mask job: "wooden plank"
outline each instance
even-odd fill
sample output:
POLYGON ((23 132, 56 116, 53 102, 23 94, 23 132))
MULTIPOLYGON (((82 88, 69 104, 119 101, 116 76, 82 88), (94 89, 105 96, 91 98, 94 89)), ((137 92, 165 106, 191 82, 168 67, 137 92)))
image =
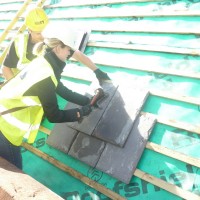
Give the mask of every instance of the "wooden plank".
POLYGON ((48 135, 50 135, 51 132, 52 131, 42 126, 40 126, 40 131, 48 135))
POLYGON ((200 168, 200 159, 195 158, 184 154, 174 150, 168 148, 157 144, 152 142, 148 142, 146 146, 146 148, 162 154, 170 157, 181 161, 197 167, 200 168))
MULTIPOLYGON (((175 29, 175 28, 172 29, 168 28, 168 29, 163 27, 162 29, 158 28, 157 26, 151 27, 145 27, 139 26, 141 27, 129 26, 122 26, 124 25, 116 26, 115 24, 109 25, 103 25, 101 24, 97 26, 92 24, 87 23, 84 25, 93 31, 113 32, 125 32, 142 33, 149 33, 166 34, 181 34, 185 35, 190 34, 199 35, 199 30, 196 28, 197 29, 179 28, 175 29)), ((52 17, 50 17, 50 19, 55 19, 52 17)), ((3 27, 0 27, 0 31, 2 28, 3 27)), ((70 26, 70 23, 66 23, 69 24, 70 26)), ((72 22, 75 23, 75 21, 72 22)))
POLYGON ((198 17, 200 16, 200 12, 198 11, 151 11, 139 12, 136 10, 124 10, 124 12, 121 8, 120 10, 116 9, 108 9, 110 10, 106 13, 102 11, 103 12, 97 12, 96 10, 92 10, 89 12, 77 12, 72 15, 70 14, 72 13, 66 13, 63 15, 52 15, 55 21, 55 19, 65 19, 84 18, 116 18, 121 17, 119 18, 128 17, 175 17, 185 16, 190 17, 198 17))
POLYGON ((151 45, 145 44, 147 45, 139 44, 128 44, 112 42, 88 42, 87 46, 97 47, 110 48, 124 49, 135 50, 148 51, 159 52, 163 52, 177 54, 197 55, 200 55, 200 50, 198 49, 181 48, 177 47, 171 47, 165 46, 151 45))
MULTIPOLYGON (((117 4, 133 2, 163 2, 164 0, 91 0, 93 1, 89 0, 75 0, 77 1, 71 0, 67 0, 69 1, 63 1, 63 2, 51 5, 48 5, 44 7, 51 8, 64 7, 81 6, 97 5, 112 4, 117 4)), ((165 0, 165 2, 168 1, 166 0, 165 0)))
POLYGON ((20 2, 24 2, 24 0, 1 0, 1 4, 6 4, 20 2))
POLYGON ((38 156, 47 161, 53 165, 67 173, 73 177, 79 180, 85 184, 96 190, 100 192, 106 196, 112 199, 119 200, 125 200, 125 198, 116 193, 102 185, 95 181, 85 176, 79 172, 72 168, 55 159, 51 156, 30 145, 26 143, 23 143, 22 146, 31 152, 38 156))
MULTIPOLYGON (((182 153, 176 151, 168 148, 161 145, 156 144, 152 142, 148 142, 146 146, 146 148, 150 149, 157 152, 173 158, 179 160, 197 167, 200 167, 200 159, 195 158, 182 153)), ((174 120, 164 119, 161 117, 157 115, 152 114, 147 112, 141 112, 141 115, 153 115, 157 120, 157 122, 174 127, 191 132, 195 133, 200 134, 200 127, 195 126, 187 123, 179 122, 174 120)))
POLYGON ((33 0, 26 0, 19 11, 17 12, 15 16, 11 21, 9 25, 7 27, 3 32, 0 37, 0 43, 5 39, 7 34, 8 34, 9 30, 13 28, 14 24, 18 21, 19 17, 23 14, 27 7, 32 1, 33 0))
MULTIPOLYGON (((72 26, 80 27, 78 26, 84 27, 88 27, 86 28, 93 31, 112 32, 120 32, 124 33, 128 32, 132 33, 148 33, 167 34, 192 34, 199 35, 199 31, 198 26, 191 26, 190 22, 186 20, 183 24, 180 20, 179 26, 174 26, 173 21, 173 19, 171 24, 169 20, 169 22, 167 26, 162 26, 162 28, 161 29, 161 24, 159 21, 152 24, 152 23, 144 25, 143 21, 139 18, 136 22, 134 17, 132 22, 118 19, 115 21, 110 21, 112 22, 104 21, 102 23, 100 19, 88 20, 81 20, 83 21, 77 20, 66 20, 64 21, 62 20, 63 25, 68 26, 72 26)), ((48 17, 53 21, 57 19, 57 16, 55 12, 55 17, 53 14, 48 17)), ((61 16, 62 14, 62 19, 65 18, 65 13, 60 13, 61 16)), ((122 11, 118 11, 119 13, 122 11)), ((61 23, 61 20, 56 20, 60 21, 61 23)))
MULTIPOLYGON (((96 57, 92 59, 95 64, 97 64, 112 67, 130 69, 140 71, 163 74, 176 76, 185 77, 189 78, 200 79, 200 73, 198 72, 187 72, 174 69, 169 68, 171 69, 161 68, 155 67, 150 65, 146 66, 137 66, 136 64, 132 65, 129 64, 131 63, 120 62, 122 63, 113 62, 112 59, 106 59, 106 60, 99 57, 99 58, 96 57)), ((82 74, 77 71, 75 74, 75 69, 69 67, 71 66, 69 65, 68 64, 68 71, 66 71, 61 75, 68 76, 74 78, 80 79, 80 77, 83 77, 82 74), (70 68, 70 71, 69 69, 70 68)), ((74 60, 72 60, 76 62, 78 61, 74 60)), ((88 77, 87 81, 89 79, 88 77)))
POLYGON ((157 67, 149 66, 140 66, 134 65, 130 66, 130 65, 125 63, 123 64, 116 64, 112 65, 112 63, 107 60, 97 61, 96 62, 94 58, 93 61, 97 64, 108 66, 111 66, 119 68, 124 68, 136 70, 141 71, 156 73, 170 75, 184 77, 198 79, 200 79, 200 73, 186 72, 174 69, 166 69, 162 68, 158 69, 157 67))
POLYGON ((200 134, 200 126, 193 125, 189 123, 182 122, 171 119, 166 119, 159 117, 158 120, 158 122, 163 124, 167 125, 181 129, 191 132, 198 134, 200 134))
MULTIPOLYGON (((0 12, 5 12, 3 13, 10 12, 18 12, 20 10, 21 6, 20 4, 14 4, 13 2, 12 7, 10 6, 3 7, 5 6, 0 7, 0 12)), ((3 20, 5 19, 0 19, 3 20)))
POLYGON ((114 24, 110 25, 104 24, 106 25, 98 24, 98 26, 94 25, 88 25, 91 30, 94 31, 114 32, 126 32, 143 33, 151 33, 168 34, 192 34, 199 35, 199 30, 196 28, 197 29, 179 28, 175 28, 171 29, 166 27, 162 27, 162 29, 156 26, 150 28, 145 26, 141 27, 127 26, 119 25, 121 26, 114 24))
POLYGON ((191 192, 184 190, 181 188, 177 186, 162 180, 153 176, 138 169, 134 172, 134 176, 136 176, 144 180, 165 190, 182 198, 188 200, 199 200, 200 198, 200 196, 197 195, 191 192))
MULTIPOLYGON (((183 122, 172 119, 168 119, 160 116, 155 117, 157 118, 157 122, 159 122, 159 123, 174 127, 187 131, 198 134, 200 134, 200 126, 190 124, 190 123, 183 122)), ((145 114, 145 112, 141 112, 141 114, 145 114)))
MULTIPOLYGON (((83 175, 82 174, 57 160, 47 154, 46 154, 30 145, 26 143, 23 143, 22 146, 33 153, 47 161, 53 165, 64 171, 73 177, 76 178, 81 181, 85 184, 95 189, 108 197, 112 199, 120 200, 125 199, 125 198, 116 193, 100 184, 95 181, 94 181, 83 175)), ((183 189, 175 185, 169 183, 144 172, 138 169, 136 169, 133 175, 138 177, 139 178, 159 187, 167 191, 185 199, 191 200, 199 200, 200 196, 197 195, 183 189)))
POLYGON ((150 90, 150 94, 156 96, 165 98, 174 100, 183 102, 193 104, 198 106, 199 104, 200 106, 200 99, 197 97, 186 96, 175 94, 171 92, 155 90, 150 90))
MULTIPOLYGON (((117 39, 109 38, 109 40, 106 38, 105 40, 107 41, 103 41, 105 39, 103 38, 102 37, 102 41, 98 42, 100 41, 91 40, 90 39, 86 46, 93 47, 112 48, 120 49, 137 50, 145 51, 162 52, 178 54, 196 55, 200 55, 200 50, 195 48, 176 47, 164 45, 160 46, 161 45, 144 44, 134 43, 130 43, 129 40, 125 40, 124 42, 118 42, 117 39)), ((4 50, 5 47, 6 46, 2 44, 0 48, 2 49, 0 50, 4 50)), ((7 38, 8 40, 11 38, 7 38)))
MULTIPOLYGON (((151 72, 177 76, 199 79, 200 77, 200 73, 198 72, 186 72, 175 69, 164 69, 160 67, 148 66, 144 66, 130 65, 130 63, 121 62, 117 63, 115 61, 107 59, 105 60, 104 58, 104 60, 99 56, 97 57, 95 57, 92 59, 94 63, 107 66, 121 68, 133 69, 134 70, 151 72)), ((79 72, 77 70, 73 69, 75 67, 73 66, 74 67, 70 69, 72 70, 69 70, 63 73, 63 75, 65 75, 71 77, 80 79, 80 77, 83 77, 81 73, 79 75, 79 72)), ((70 60, 75 61, 73 62, 77 63, 77 61, 73 59, 70 60)), ((89 77, 86 77, 89 79, 86 79, 90 81, 89 77)), ((68 65, 69 67, 71 66, 69 65, 68 65)))

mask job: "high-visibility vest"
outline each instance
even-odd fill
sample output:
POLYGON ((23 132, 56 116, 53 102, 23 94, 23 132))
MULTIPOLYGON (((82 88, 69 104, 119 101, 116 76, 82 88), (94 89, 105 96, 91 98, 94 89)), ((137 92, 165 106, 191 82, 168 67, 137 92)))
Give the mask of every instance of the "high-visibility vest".
POLYGON ((19 60, 16 68, 12 68, 12 70, 15 76, 15 74, 16 74, 24 68, 27 64, 31 62, 28 58, 27 60, 26 54, 27 56, 27 47, 29 38, 29 34, 27 33, 23 34, 21 34, 17 37, 15 38, 14 42, 16 54, 18 56, 19 60))
POLYGON ((58 83, 53 70, 51 66, 44 57, 38 57, 33 61, 25 68, 3 86, 0 91, 0 130, 9 141, 14 145, 19 146, 22 142, 25 135, 29 136, 27 142, 29 143, 33 143, 37 135, 42 117, 44 113, 40 100, 37 96, 23 96, 24 93, 35 84, 40 81, 46 79, 44 78, 50 77, 54 83, 56 88, 58 83))

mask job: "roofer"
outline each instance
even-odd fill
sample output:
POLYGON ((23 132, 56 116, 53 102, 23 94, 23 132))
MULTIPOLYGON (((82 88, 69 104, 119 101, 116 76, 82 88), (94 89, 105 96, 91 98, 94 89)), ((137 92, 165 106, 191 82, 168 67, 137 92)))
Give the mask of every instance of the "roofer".
MULTIPOLYGON (((8 80, 11 78, 18 72, 26 66, 26 64, 33 60, 33 59, 37 56, 33 54, 33 49, 34 45, 38 42, 43 41, 43 37, 42 32, 45 28, 49 22, 48 17, 43 9, 39 7, 36 7, 31 9, 28 13, 25 18, 25 25, 26 25, 28 29, 28 33, 20 34, 19 35, 12 43, 9 50, 8 54, 7 54, 2 66, 2 72, 5 79, 8 80)), ((100 69, 99 70, 95 64, 91 62, 88 66, 95 74, 98 80, 100 81, 104 80, 108 80, 109 78, 106 73, 102 72, 100 69)), ((78 61, 83 62, 88 58, 85 57, 83 58, 82 54, 79 52, 74 55, 78 61)))
POLYGON ((54 34, 49 34, 50 38, 45 38, 43 42, 39 42, 34 48, 34 52, 38 57, 31 62, 14 77, 11 80, 7 81, 0 91, 0 156, 6 159, 18 167, 22 169, 22 158, 20 152, 20 146, 24 138, 27 137, 27 143, 33 143, 37 135, 43 114, 46 116, 49 121, 53 123, 72 122, 81 120, 85 116, 91 113, 90 99, 87 97, 71 90, 64 86, 60 80, 61 78, 61 74, 66 64, 66 59, 69 59, 71 56, 80 60, 87 66, 96 68, 91 60, 81 52, 74 49, 71 42, 71 38, 66 30, 56 30, 58 31, 54 34), (80 106, 74 109, 64 110, 59 109, 57 98, 57 94, 63 98, 80 106), (58 34, 59 32, 64 34, 58 34))
POLYGON ((43 41, 43 39, 42 32, 48 23, 48 17, 43 9, 39 7, 33 7, 28 13, 25 18, 25 24, 28 29, 28 33, 26 32, 17 36, 12 43, 3 63, 2 68, 2 72, 5 79, 7 80, 11 78, 28 63, 33 60, 36 56, 32 53, 34 45, 38 42, 43 41))

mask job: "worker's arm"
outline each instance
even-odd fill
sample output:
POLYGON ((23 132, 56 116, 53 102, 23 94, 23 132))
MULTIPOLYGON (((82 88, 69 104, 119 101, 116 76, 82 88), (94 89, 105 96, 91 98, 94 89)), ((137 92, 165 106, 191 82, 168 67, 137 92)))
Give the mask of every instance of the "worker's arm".
POLYGON ((18 63, 19 59, 16 53, 14 42, 13 41, 6 56, 4 61, 2 65, 2 72, 5 79, 8 80, 14 76, 14 74, 12 70, 12 68, 16 68, 18 63))
POLYGON ((4 66, 2 66, 2 69, 3 77, 7 80, 11 79, 14 75, 14 74, 11 68, 4 66))
POLYGON ((92 60, 80 51, 78 50, 77 50, 73 53, 72 57, 89 68, 93 71, 97 70, 98 69, 96 65, 92 62, 92 60))
POLYGON ((78 50, 77 50, 73 53, 72 57, 78 61, 92 70, 95 74, 98 80, 101 81, 106 80, 110 80, 109 75, 108 77, 107 73, 104 72, 99 69, 91 59, 80 51, 78 50))
POLYGON ((90 99, 86 96, 73 91, 64 86, 62 82, 59 82, 56 89, 56 93, 63 98, 68 101, 74 103, 78 105, 82 105, 82 106, 86 105, 90 103, 90 99))
POLYGON ((32 86, 29 90, 25 92, 24 96, 38 96, 42 105, 45 115, 50 122, 54 123, 71 122, 78 121, 84 116, 88 115, 92 111, 90 106, 86 104, 88 99, 89 98, 82 96, 84 95, 79 95, 68 90, 68 99, 72 99, 79 98, 80 103, 82 101, 83 101, 82 105, 84 105, 84 106, 66 110, 61 110, 59 107, 54 84, 51 78, 50 77, 43 80, 32 86))

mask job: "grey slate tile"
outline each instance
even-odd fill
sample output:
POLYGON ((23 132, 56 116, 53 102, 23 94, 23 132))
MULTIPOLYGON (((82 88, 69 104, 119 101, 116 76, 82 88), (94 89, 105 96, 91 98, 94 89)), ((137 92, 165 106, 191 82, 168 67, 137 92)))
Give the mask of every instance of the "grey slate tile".
MULTIPOLYGON (((98 122, 103 114, 104 110, 105 110, 116 91, 118 86, 111 83, 104 83, 102 86, 103 89, 106 94, 109 94, 109 96, 103 100, 100 104, 101 109, 96 108, 91 112, 89 116, 84 117, 83 121, 80 123, 76 122, 68 123, 68 125, 72 128, 89 135, 91 135, 95 128, 98 122)), ((65 109, 68 109, 76 107, 78 106, 72 103, 68 103, 65 109)), ((91 94, 91 92, 87 92, 90 94, 91 94)))
POLYGON ((145 147, 150 134, 152 130, 155 123, 155 118, 150 115, 145 115, 147 116, 142 115, 141 117, 137 118, 137 119, 134 124, 133 128, 123 148, 118 147, 115 145, 108 143, 107 143, 105 148, 96 166, 96 168, 118 179, 127 184, 129 183, 134 172, 145 147))
POLYGON ((134 122, 147 98, 149 93, 147 90, 142 90, 135 88, 128 87, 123 87, 119 86, 118 89, 110 102, 92 134, 94 136, 103 140, 122 147, 124 144, 133 126, 133 122, 134 122))
POLYGON ((46 142, 49 145, 65 153, 69 153, 68 152, 74 140, 78 133, 79 132, 75 130, 69 127, 68 127, 67 123, 56 123, 54 127, 49 136, 46 142))
POLYGON ((102 141, 93 137, 87 135, 79 132, 79 133, 72 145, 70 149, 69 154, 70 155, 91 166, 94 167, 99 159, 100 156, 105 146, 105 143, 102 141))

